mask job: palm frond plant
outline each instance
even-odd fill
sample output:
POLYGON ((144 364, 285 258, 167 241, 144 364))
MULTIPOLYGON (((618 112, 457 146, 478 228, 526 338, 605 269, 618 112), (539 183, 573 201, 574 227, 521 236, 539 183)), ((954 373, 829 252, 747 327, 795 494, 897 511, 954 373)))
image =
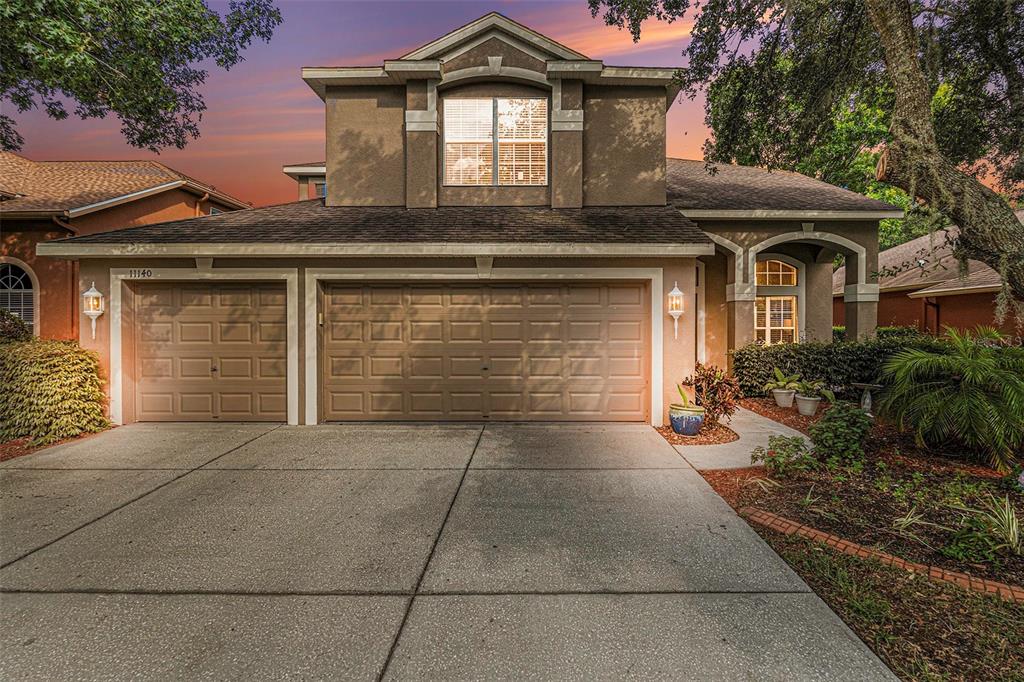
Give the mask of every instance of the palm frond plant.
POLYGON ((903 429, 912 431, 919 446, 923 447, 955 442, 986 456, 993 467, 1001 471, 1009 471, 1024 448, 1024 348, 1003 345, 1001 334, 990 328, 980 328, 974 332, 963 332, 947 327, 945 331, 946 348, 940 351, 909 348, 897 353, 883 365, 881 381, 887 385, 880 406, 882 413, 903 429))

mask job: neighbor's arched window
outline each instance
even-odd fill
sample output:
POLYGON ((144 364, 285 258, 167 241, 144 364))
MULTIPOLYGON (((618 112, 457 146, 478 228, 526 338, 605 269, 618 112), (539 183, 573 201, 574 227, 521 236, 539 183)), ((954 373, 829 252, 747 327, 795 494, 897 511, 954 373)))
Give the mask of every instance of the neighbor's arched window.
POLYGON ((797 268, 789 264, 779 260, 763 260, 756 263, 756 284, 759 286, 794 286, 798 285, 798 273, 797 268))
POLYGON ((20 318, 32 327, 35 321, 35 293, 32 281, 28 272, 15 264, 9 263, 0 263, 0 307, 9 311, 20 318))

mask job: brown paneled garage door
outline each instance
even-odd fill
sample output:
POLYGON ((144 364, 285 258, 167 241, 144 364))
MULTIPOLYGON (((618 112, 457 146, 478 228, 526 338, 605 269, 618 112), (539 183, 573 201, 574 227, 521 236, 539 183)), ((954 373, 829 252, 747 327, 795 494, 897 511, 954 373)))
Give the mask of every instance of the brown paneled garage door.
POLYGON ((437 285, 409 286, 329 284, 325 286, 321 343, 322 415, 325 420, 477 420, 576 420, 647 421, 649 409, 650 343, 648 294, 644 283, 588 283, 584 284, 437 285))
POLYGON ((137 421, 285 421, 286 415, 286 293, 284 285, 265 284, 163 283, 138 283, 134 295, 135 401, 137 421))

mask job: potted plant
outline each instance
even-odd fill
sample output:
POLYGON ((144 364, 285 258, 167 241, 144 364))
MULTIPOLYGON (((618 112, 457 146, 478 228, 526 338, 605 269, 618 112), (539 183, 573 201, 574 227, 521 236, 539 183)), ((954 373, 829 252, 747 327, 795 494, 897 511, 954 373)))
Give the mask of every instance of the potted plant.
POLYGON ((831 402, 835 401, 834 395, 831 391, 824 387, 824 382, 820 381, 801 381, 797 383, 796 392, 796 400, 798 412, 802 415, 807 416, 813 416, 816 412, 823 396, 831 402))
POLYGON ((670 405, 669 415, 672 428, 675 433, 686 436, 696 436, 701 429, 704 419, 705 408, 693 405, 681 385, 677 385, 677 389, 681 397, 681 402, 670 405))
POLYGON ((767 383, 763 389, 767 392, 771 392, 778 406, 784 408, 789 408, 792 406, 797 387, 800 381, 800 375, 796 374, 789 376, 784 375, 778 367, 773 368, 775 380, 767 383))

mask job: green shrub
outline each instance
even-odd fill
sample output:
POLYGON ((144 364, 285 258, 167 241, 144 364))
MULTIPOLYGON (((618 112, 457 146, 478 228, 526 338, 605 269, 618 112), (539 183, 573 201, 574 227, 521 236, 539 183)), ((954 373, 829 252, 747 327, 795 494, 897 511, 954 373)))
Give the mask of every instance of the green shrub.
POLYGON ((733 352, 733 372, 739 381, 743 395, 750 397, 765 395, 764 386, 774 377, 773 368, 777 367, 787 375, 795 374, 820 380, 840 398, 852 399, 859 396, 859 391, 852 388, 851 383, 874 383, 878 381, 882 366, 888 358, 907 348, 937 350, 945 347, 945 342, 931 337, 920 336, 916 338, 891 338, 852 342, 828 343, 815 342, 769 345, 751 344, 733 352))
POLYGON ((863 462, 865 455, 863 446, 872 424, 871 418, 857 406, 848 402, 837 402, 824 412, 821 418, 809 427, 810 437, 815 454, 820 460, 847 465, 863 462))
POLYGON ((683 385, 693 387, 696 404, 705 408, 705 419, 702 427, 712 424, 717 424, 722 416, 729 418, 735 413, 739 406, 740 393, 739 384, 735 377, 728 375, 725 370, 712 365, 697 363, 694 376, 683 379, 683 385))
POLYGON ((100 431, 109 425, 104 415, 105 398, 99 373, 99 362, 95 353, 83 349, 73 342, 35 340, 0 344, 0 427, 0 441, 30 437, 34 444, 47 444, 83 433, 100 431))
POLYGON ((833 342, 840 342, 845 340, 846 336, 846 326, 832 326, 832 334, 833 342))
POLYGON ((0 308, 0 343, 14 341, 29 341, 32 337, 32 331, 28 324, 23 320, 6 309, 0 308))
POLYGON ((990 328, 979 328, 977 332, 961 332, 947 327, 946 332, 947 345, 939 350, 909 348, 897 353, 886 362, 883 369, 883 383, 888 385, 880 403, 880 411, 903 428, 912 430, 919 445, 932 446, 954 442, 986 455, 993 466, 1002 471, 1009 471, 1024 448, 1024 348, 1000 345, 1003 337, 990 328))
POLYGON ((792 473, 812 470, 818 467, 818 462, 812 455, 803 436, 770 436, 767 448, 759 446, 752 451, 751 464, 762 464, 769 473, 784 477, 792 473))
POLYGON ((915 327, 907 326, 886 326, 886 327, 876 327, 876 336, 880 339, 917 339, 926 336, 915 327))

